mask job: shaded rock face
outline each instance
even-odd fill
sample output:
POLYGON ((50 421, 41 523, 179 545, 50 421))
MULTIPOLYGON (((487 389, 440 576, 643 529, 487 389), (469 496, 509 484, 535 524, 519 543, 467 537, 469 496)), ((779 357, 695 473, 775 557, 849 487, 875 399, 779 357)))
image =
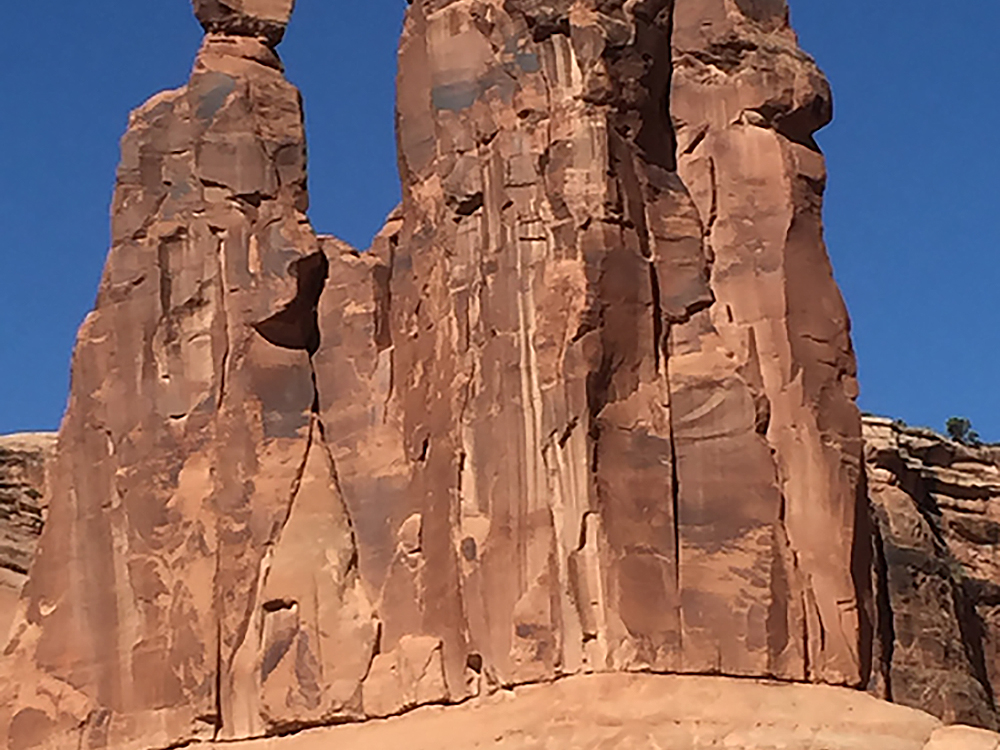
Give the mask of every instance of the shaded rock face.
POLYGON ((989 449, 968 449, 929 431, 910 428, 880 418, 865 418, 865 435, 871 499, 876 526, 880 648, 877 690, 886 698, 933 713, 947 720, 996 729, 1000 720, 1000 589, 1000 463, 989 449))
POLYGON ((151 748, 202 740, 233 740, 378 717, 583 672, 630 671, 685 672, 863 686, 870 676, 869 539, 861 487, 860 430, 847 319, 823 249, 819 220, 824 166, 810 134, 825 122, 826 83, 793 42, 783 3, 677 3, 666 0, 414 1, 407 13, 400 53, 398 129, 403 201, 366 254, 313 232, 306 218, 305 146, 298 93, 285 79, 275 50, 292 3, 195 1, 195 11, 208 32, 187 87, 155 97, 130 118, 113 208, 113 243, 96 308, 82 327, 74 357, 72 394, 53 474, 51 516, 9 647, 1 729, 10 748, 151 748), (671 26, 677 22, 678 77, 672 82, 671 26), (767 112, 748 124, 718 113, 767 112))
POLYGON ((35 556, 36 547, 48 509, 48 496, 46 488, 46 464, 54 454, 56 436, 51 434, 27 434, 0 437, 0 631, 5 637, 15 613, 21 590, 35 556))

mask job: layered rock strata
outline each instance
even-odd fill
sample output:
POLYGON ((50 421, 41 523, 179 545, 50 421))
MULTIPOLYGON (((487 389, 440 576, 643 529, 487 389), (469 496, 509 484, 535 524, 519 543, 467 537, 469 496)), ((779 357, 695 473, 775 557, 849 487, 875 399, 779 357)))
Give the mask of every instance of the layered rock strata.
POLYGON ((860 432, 847 321, 819 236, 822 157, 786 120, 809 132, 823 124, 824 83, 787 28, 783 10, 739 2, 677 9, 678 49, 690 51, 693 13, 703 13, 704 72, 678 77, 677 134, 670 113, 672 1, 419 0, 407 12, 400 54, 398 129, 403 201, 366 255, 308 226, 302 109, 276 54, 291 2, 194 3, 207 34, 187 87, 155 97, 130 118, 113 209, 113 242, 96 307, 82 328, 74 357, 72 394, 52 481, 52 512, 9 648, 1 732, 11 748, 147 748, 256 737, 384 716, 583 672, 685 672, 861 686, 869 680, 872 634, 867 624, 870 544, 861 488, 860 432), (761 127, 768 165, 750 163, 757 134, 697 101, 714 97, 726 113, 743 87, 764 103, 789 90, 789 105, 761 127), (716 64, 717 32, 760 55, 716 64), (769 228, 755 245, 742 229, 755 221, 769 228))
POLYGON ((876 524, 877 576, 880 647, 880 693, 886 698, 936 714, 947 720, 995 729, 1000 725, 1000 524, 1000 463, 994 449, 968 449, 928 430, 911 428, 889 419, 865 418, 865 436, 872 507, 876 524))
POLYGON ((48 494, 46 490, 46 464, 54 454, 56 435, 42 433, 15 435, 0 437, 0 632, 5 639, 16 609, 22 588, 34 558, 38 539, 41 533, 48 507, 48 494))

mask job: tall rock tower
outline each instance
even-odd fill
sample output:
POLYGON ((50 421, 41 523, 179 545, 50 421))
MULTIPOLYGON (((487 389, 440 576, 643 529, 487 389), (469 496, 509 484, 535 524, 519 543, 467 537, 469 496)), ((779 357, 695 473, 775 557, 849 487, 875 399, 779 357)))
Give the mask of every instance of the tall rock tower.
MULTIPOLYGON (((80 332, 73 360, 72 391, 52 478, 52 510, 8 651, 17 682, 7 683, 6 747, 152 747, 239 731, 253 733, 270 717, 272 696, 261 686, 260 631, 287 620, 285 591, 261 602, 283 584, 288 547, 309 508, 322 503, 324 518, 310 529, 345 556, 295 560, 306 567, 291 588, 304 587, 299 654, 316 655, 329 639, 346 638, 358 652, 374 638, 372 619, 355 593, 350 531, 314 412, 317 396, 310 356, 319 346, 316 308, 329 265, 307 220, 306 152, 299 92, 285 80, 276 49, 292 9, 292 1, 200 2, 194 8, 207 32, 187 87, 158 95, 133 113, 125 136, 113 207, 113 242, 95 307, 80 332), (279 568, 268 580, 261 574, 272 564, 279 568), (358 621, 346 636, 336 627, 358 621)), ((309 704, 318 721, 342 706, 332 689, 309 704)), ((339 680, 319 663, 316 680, 339 680)))
POLYGON ((206 36, 187 87, 159 95, 132 114, 114 204, 112 248, 95 310, 83 325, 74 358, 72 397, 60 439, 49 524, 12 633, 1 730, 10 748, 152 749, 203 739, 237 739, 394 714, 422 704, 455 702, 504 687, 584 672, 643 671, 730 675, 859 686, 867 680, 872 642, 866 623, 869 542, 860 487, 860 428, 848 321, 821 242, 820 213, 824 171, 812 134, 829 116, 828 88, 811 60, 797 49, 782 0, 569 0, 415 0, 408 8, 400 53, 398 132, 403 201, 367 254, 313 232, 306 218, 305 149, 298 93, 284 78, 276 50, 291 12, 292 0, 195 0, 206 36))
POLYGON ((678 130, 679 172, 695 200, 706 231, 706 244, 714 260, 711 284, 716 303, 711 316, 742 361, 757 361, 770 421, 762 430, 773 453, 783 502, 782 523, 804 583, 804 622, 809 675, 828 681, 854 673, 848 654, 858 628, 868 628, 868 613, 859 609, 857 588, 867 573, 864 501, 859 499, 863 471, 856 366, 847 311, 833 276, 823 239, 822 204, 826 181, 825 161, 813 137, 833 116, 829 85, 813 60, 799 49, 785 0, 676 0, 674 81, 671 111, 678 130))

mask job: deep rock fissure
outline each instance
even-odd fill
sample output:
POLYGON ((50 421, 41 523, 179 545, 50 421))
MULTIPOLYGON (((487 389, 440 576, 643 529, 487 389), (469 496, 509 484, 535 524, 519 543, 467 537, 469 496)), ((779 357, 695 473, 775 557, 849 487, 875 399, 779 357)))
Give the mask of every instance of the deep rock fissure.
POLYGON ((225 269, 225 242, 216 234, 215 238, 217 245, 215 256, 217 266, 219 310, 222 323, 222 335, 224 339, 224 348, 219 369, 219 391, 216 408, 220 412, 224 405, 228 376, 228 370, 232 345, 230 337, 230 331, 229 314, 227 302, 227 293, 228 286, 225 269))
MULTIPOLYGON (((222 618, 216 610, 216 638, 215 661, 214 687, 215 695, 215 711, 213 741, 217 741, 223 729, 224 719, 222 700, 223 661, 223 647, 222 618)), ((218 577, 218 568, 216 575, 218 577)))
POLYGON ((662 361, 665 357, 664 325, 660 283, 658 271, 654 261, 650 259, 649 264, 650 287, 652 299, 654 364, 658 376, 661 376, 662 361))
POLYGON ((683 659, 684 638, 682 594, 681 547, 681 494, 679 464, 677 449, 674 406, 670 384, 670 353, 669 349, 670 327, 669 325, 662 344, 664 351, 664 371, 663 376, 668 395, 668 409, 669 443, 671 458, 671 504, 672 510, 674 557, 674 579, 676 602, 676 613, 678 632, 679 653, 683 659))
MULTIPOLYGON (((984 647, 985 631, 982 620, 974 605, 970 601, 960 576, 959 580, 952 580, 953 598, 955 605, 955 612, 967 658, 972 668, 974 677, 981 685, 989 702, 996 708, 997 704, 989 674, 984 647)), ((956 560, 954 565, 960 565, 956 560)))
POLYGON ((878 628, 881 642, 881 650, 879 664, 887 700, 893 701, 892 670, 893 651, 895 647, 896 637, 893 619, 894 615, 890 599, 888 569, 880 527, 878 519, 873 517, 871 522, 875 560, 875 573, 876 585, 875 598, 878 628))

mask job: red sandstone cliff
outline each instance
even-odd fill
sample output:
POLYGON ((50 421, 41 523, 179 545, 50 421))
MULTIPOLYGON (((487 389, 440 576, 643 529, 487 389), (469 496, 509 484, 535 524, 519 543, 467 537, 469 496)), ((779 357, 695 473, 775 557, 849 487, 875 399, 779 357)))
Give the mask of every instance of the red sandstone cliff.
POLYGON ((829 89, 813 62, 798 49, 782 2, 667 0, 424 0, 410 4, 400 51, 398 126, 403 202, 365 255, 312 231, 306 218, 305 146, 298 92, 285 80, 276 50, 292 8, 291 0, 195 1, 207 34, 187 87, 159 95, 132 114, 113 207, 113 243, 95 310, 81 329, 74 357, 71 400, 52 474, 52 510, 4 665, 16 678, 5 683, 0 730, 11 748, 154 748, 205 740, 237 740, 398 714, 424 704, 449 704, 521 685, 592 672, 696 673, 861 687, 871 678, 876 641, 855 370, 846 314, 823 247, 820 216, 825 170, 812 134, 829 119, 829 89))

